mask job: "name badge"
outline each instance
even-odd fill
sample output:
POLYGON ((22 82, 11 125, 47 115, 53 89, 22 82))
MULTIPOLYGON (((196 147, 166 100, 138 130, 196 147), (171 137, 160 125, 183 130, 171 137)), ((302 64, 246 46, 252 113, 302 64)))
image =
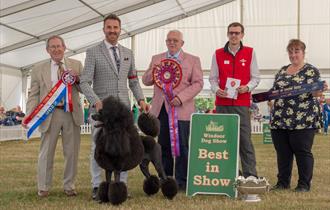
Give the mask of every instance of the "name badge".
POLYGON ((224 64, 230 64, 230 61, 228 60, 224 60, 224 64))

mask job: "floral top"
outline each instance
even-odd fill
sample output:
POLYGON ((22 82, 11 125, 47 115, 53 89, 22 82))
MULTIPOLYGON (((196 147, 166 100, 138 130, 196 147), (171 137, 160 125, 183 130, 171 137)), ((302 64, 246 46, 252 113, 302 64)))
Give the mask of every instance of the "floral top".
MULTIPOLYGON (((305 93, 298 95, 275 100, 273 109, 272 114, 271 129, 289 129, 287 130, 302 129, 313 128, 317 129, 321 127, 322 121, 322 114, 319 102, 311 93, 305 93)), ((284 67, 279 71, 275 77, 275 81, 271 90, 275 90, 287 88, 304 84, 310 84, 319 81, 320 77, 320 74, 318 69, 310 64, 306 63, 296 74, 290 75, 286 73, 289 65, 284 67)))

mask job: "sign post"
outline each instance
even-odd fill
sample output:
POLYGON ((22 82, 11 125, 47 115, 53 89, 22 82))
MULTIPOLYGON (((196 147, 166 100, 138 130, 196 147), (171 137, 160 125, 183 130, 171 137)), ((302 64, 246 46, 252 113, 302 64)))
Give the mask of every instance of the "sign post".
POLYGON ((233 185, 235 179, 238 175, 239 139, 239 116, 235 114, 193 114, 192 117, 190 129, 190 141, 189 152, 188 171, 187 190, 186 192, 188 196, 193 196, 197 194, 223 194, 232 197, 237 197, 237 192, 233 185))

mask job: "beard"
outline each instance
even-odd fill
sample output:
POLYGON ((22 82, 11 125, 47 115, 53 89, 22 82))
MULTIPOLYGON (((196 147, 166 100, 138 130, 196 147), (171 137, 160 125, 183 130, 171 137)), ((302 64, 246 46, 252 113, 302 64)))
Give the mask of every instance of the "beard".
POLYGON ((115 37, 117 40, 119 36, 119 34, 115 32, 109 32, 107 35, 107 36, 109 39, 113 39, 115 37))

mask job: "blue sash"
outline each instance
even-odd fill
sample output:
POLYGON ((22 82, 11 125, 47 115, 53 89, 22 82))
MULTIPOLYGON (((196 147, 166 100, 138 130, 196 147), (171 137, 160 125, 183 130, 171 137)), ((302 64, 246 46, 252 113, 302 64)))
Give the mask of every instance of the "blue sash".
POLYGON ((282 98, 299 95, 305 93, 321 90, 324 88, 324 81, 320 81, 310 84, 305 84, 288 88, 278 90, 263 92, 255 94, 252 95, 253 101, 254 102, 256 103, 264 101, 282 98))

